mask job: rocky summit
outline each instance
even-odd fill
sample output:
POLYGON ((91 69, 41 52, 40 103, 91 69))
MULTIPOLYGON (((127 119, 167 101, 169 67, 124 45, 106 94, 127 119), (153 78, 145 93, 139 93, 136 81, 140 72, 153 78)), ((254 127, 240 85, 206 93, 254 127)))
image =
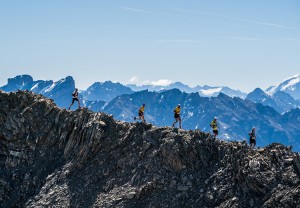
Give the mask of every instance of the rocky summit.
POLYGON ((138 123, 128 123, 115 120, 112 116, 102 113, 94 113, 84 108, 76 111, 67 111, 56 106, 52 100, 39 95, 24 91, 19 91, 8 93, 0 92, 0 207, 231 207, 300 207, 300 156, 289 147, 274 143, 262 149, 251 150, 245 142, 228 142, 212 139, 209 134, 198 131, 187 131, 163 127, 158 128, 150 124, 138 123))

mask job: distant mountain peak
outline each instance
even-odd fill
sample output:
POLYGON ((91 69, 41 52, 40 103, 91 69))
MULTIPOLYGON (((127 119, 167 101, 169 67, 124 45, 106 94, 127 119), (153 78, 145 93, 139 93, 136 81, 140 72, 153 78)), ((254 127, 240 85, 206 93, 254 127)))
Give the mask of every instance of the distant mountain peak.
POLYGON ((231 99, 231 97, 221 92, 220 92, 218 96, 216 97, 221 98, 231 99))
POLYGON ((19 75, 13 78, 9 78, 8 80, 8 84, 10 84, 12 82, 18 83, 22 84, 20 83, 25 83, 32 82, 33 80, 32 76, 24 74, 25 75, 19 75))
POLYGON ((267 91, 267 93, 272 95, 278 91, 283 91, 289 94, 295 98, 296 99, 300 99, 300 73, 299 73, 295 75, 286 79, 282 82, 277 84, 276 86, 268 88, 267 91))
POLYGON ((33 82, 33 78, 29 75, 25 74, 24 75, 20 75, 13 77, 15 78, 10 78, 7 80, 7 84, 4 86, 0 88, 3 90, 9 92, 14 91, 19 89, 22 90, 26 90, 31 83, 33 82))
MULTIPOLYGON (((255 88, 253 92, 250 92, 256 94, 266 95, 266 93, 260 88, 255 88)), ((250 93, 249 92, 249 94, 250 94, 250 93)))
POLYGON ((63 78, 57 82, 71 82, 71 83, 75 82, 74 78, 72 76, 68 76, 64 78, 63 78))
POLYGON ((260 103, 266 106, 268 106, 272 107, 277 111, 280 113, 283 113, 295 108, 298 106, 298 101, 297 101, 288 93, 284 91, 274 91, 276 92, 272 94, 270 93, 265 93, 262 89, 258 88, 255 89, 255 90, 251 92, 247 95, 246 99, 250 100, 256 103, 260 103))
POLYGON ((107 101, 109 101, 113 99, 119 95, 124 94, 129 94, 133 93, 133 92, 130 87, 125 86, 121 84, 118 82, 115 83, 111 81, 106 81, 104 82, 96 82, 94 83, 84 91, 82 93, 83 97, 88 100, 107 101))
POLYGON ((272 94, 273 94, 277 91, 284 91, 288 89, 293 90, 295 90, 294 86, 300 82, 300 74, 297 74, 293 76, 288 78, 274 86, 267 91, 272 94))

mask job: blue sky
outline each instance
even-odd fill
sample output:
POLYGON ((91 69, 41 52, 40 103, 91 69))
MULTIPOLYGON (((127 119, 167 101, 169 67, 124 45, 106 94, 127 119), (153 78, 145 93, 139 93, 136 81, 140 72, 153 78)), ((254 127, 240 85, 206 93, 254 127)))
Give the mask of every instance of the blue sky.
POLYGON ((107 80, 118 81, 125 84, 132 82, 139 83, 167 83, 173 81, 180 81, 191 86, 207 84, 213 86, 225 85, 248 92, 257 87, 266 88, 279 82, 288 77, 300 73, 300 0, 251 0, 247 1, 233 0, 211 0, 207 1, 195 0, 154 0, 150 1, 116 0, 61 0, 41 1, 31 0, 13 1, 0 1, 0 86, 6 84, 7 78, 20 74, 30 74, 36 79, 50 79, 57 80, 71 74, 76 81, 76 85, 81 89, 85 89, 94 82, 107 80))

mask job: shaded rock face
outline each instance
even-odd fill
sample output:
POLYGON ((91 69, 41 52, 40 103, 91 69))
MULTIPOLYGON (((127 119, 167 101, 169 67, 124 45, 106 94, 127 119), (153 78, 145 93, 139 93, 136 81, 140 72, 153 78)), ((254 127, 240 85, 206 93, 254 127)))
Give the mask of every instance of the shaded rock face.
POLYGON ((245 143, 235 142, 231 143, 211 139, 210 135, 199 131, 180 131, 166 127, 158 128, 149 124, 135 123, 127 123, 114 120, 112 116, 102 113, 94 113, 85 109, 78 110, 73 112, 58 108, 51 100, 29 92, 19 91, 15 93, 0 93, 0 207, 7 207, 295 207, 300 204, 300 158, 299 154, 292 152, 290 148, 277 144, 270 145, 264 149, 250 150, 245 143))
POLYGON ((72 95, 71 95, 75 88, 75 83, 74 79, 70 76, 53 83, 51 86, 41 91, 41 94, 47 97, 54 99, 56 104, 61 107, 66 107, 70 105, 72 99, 72 95))
POLYGON ((27 75, 19 75, 13 78, 9 78, 8 81, 7 85, 1 87, 1 89, 7 92, 15 91, 16 90, 20 89, 25 90, 29 88, 29 90, 33 81, 33 78, 31 76, 27 75))

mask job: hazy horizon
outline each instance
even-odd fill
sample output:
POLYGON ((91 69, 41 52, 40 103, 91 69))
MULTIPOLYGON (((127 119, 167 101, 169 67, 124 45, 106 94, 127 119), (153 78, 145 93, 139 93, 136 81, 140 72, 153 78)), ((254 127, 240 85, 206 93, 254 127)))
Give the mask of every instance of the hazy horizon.
MULTIPOLYGON (((96 82, 100 82, 111 81, 115 83, 117 82, 120 83, 124 85, 128 85, 133 84, 139 86, 146 85, 163 86, 167 86, 174 83, 179 82, 180 82, 183 84, 187 85, 192 88, 198 86, 204 86, 206 85, 212 87, 228 87, 234 90, 240 90, 241 92, 248 93, 252 92, 255 88, 259 88, 261 87, 256 87, 251 90, 252 91, 247 92, 237 88, 232 88, 231 86, 225 85, 212 85, 206 84, 200 85, 202 84, 194 85, 190 85, 186 83, 184 83, 180 81, 176 81, 164 80, 164 79, 153 81, 149 81, 149 80, 145 82, 140 84, 132 83, 133 82, 123 83, 115 80, 110 80, 96 81, 87 86, 88 87, 82 88, 81 89, 80 84, 77 84, 77 81, 72 75, 68 75, 55 80, 51 79, 47 79, 41 78, 42 79, 37 79, 33 76, 30 74, 28 74, 24 73, 26 74, 21 74, 10 77, 8 77, 4 83, 0 83, 0 87, 6 85, 9 78, 13 78, 17 76, 26 75, 28 75, 32 77, 34 81, 41 80, 51 80, 55 82, 65 78, 68 76, 72 76, 75 82, 76 87, 80 90, 85 90, 89 87, 96 82)), ((279 82, 269 86, 266 89, 262 88, 260 89, 265 90, 270 87, 275 86, 279 83, 280 83, 287 79, 297 75, 300 76, 300 73, 294 75, 293 76, 287 77, 283 79, 279 82)))

